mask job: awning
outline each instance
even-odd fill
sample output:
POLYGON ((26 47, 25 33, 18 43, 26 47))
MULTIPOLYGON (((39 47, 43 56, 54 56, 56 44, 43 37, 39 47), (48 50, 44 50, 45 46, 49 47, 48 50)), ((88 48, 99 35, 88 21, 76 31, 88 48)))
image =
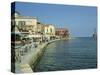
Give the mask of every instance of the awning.
POLYGON ((43 36, 40 35, 29 35, 26 37, 37 37, 38 38, 43 36))

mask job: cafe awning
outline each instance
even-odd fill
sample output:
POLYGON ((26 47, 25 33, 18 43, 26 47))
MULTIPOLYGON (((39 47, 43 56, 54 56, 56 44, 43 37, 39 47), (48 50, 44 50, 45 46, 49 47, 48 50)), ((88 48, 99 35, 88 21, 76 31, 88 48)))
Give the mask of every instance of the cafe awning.
POLYGON ((26 37, 30 37, 39 38, 43 36, 39 35, 29 35, 26 37))

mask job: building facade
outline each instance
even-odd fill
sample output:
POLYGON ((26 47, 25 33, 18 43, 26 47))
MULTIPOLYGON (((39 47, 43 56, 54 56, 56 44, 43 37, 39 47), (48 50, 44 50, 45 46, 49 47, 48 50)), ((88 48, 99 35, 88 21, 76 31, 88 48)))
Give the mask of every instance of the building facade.
POLYGON ((69 33, 68 29, 64 28, 56 28, 56 37, 59 38, 68 38, 69 37, 69 33))
POLYGON ((55 37, 55 27, 53 25, 47 24, 45 25, 44 25, 43 29, 44 27, 44 31, 45 37, 47 37, 49 40, 55 37))
POLYGON ((26 16, 24 17, 25 16, 20 16, 20 14, 18 13, 14 13, 11 18, 11 23, 12 27, 16 25, 17 25, 21 33, 22 32, 26 32, 33 33, 33 34, 37 32, 37 19, 33 17, 26 16))
POLYGON ((44 24, 40 23, 42 22, 37 22, 37 33, 42 34, 44 33, 44 24))
POLYGON ((55 27, 52 25, 44 25, 44 34, 51 35, 55 35, 55 27))

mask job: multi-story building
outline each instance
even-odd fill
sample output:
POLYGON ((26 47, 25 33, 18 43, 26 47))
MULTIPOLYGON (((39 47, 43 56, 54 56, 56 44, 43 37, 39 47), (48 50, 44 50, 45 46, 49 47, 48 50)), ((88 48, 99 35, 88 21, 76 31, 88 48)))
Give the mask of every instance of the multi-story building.
POLYGON ((52 25, 44 25, 44 34, 51 35, 55 35, 55 27, 52 25))
POLYGON ((69 33, 68 29, 64 28, 56 28, 56 33, 55 33, 58 38, 68 38, 69 37, 69 33))
POLYGON ((11 25, 13 26, 17 25, 21 33, 22 32, 26 32, 33 33, 33 34, 37 32, 37 19, 34 17, 25 16, 21 16, 20 13, 16 12, 12 15, 11 20, 11 25))
POLYGON ((37 19, 33 17, 25 16, 21 16, 20 13, 16 12, 15 13, 11 15, 11 43, 12 57, 12 61, 11 59, 12 63, 15 63, 15 61, 20 62, 21 62, 21 56, 24 56, 22 55, 26 53, 24 52, 28 52, 33 46, 34 45, 30 43, 34 43, 33 42, 32 36, 31 38, 30 35, 33 35, 37 33, 37 19))
POLYGON ((55 37, 55 27, 53 25, 48 24, 44 25, 43 29, 44 27, 44 32, 45 36, 49 39, 55 37))
POLYGON ((43 34, 44 32, 44 24, 40 23, 42 22, 37 22, 37 33, 39 34, 43 34))

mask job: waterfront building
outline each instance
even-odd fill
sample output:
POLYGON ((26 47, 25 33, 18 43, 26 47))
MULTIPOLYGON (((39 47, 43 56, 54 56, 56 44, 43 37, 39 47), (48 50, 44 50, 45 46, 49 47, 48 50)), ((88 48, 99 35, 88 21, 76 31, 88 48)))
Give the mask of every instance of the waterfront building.
POLYGON ((35 34, 37 31, 37 21, 36 17, 22 16, 21 16, 19 12, 14 12, 16 13, 12 14, 11 19, 11 25, 13 26, 17 25, 19 28, 20 32, 29 32, 31 34, 35 34))
POLYGON ((16 61, 19 62, 21 61, 21 56, 23 56, 23 54, 28 53, 26 52, 32 49, 30 49, 29 48, 29 44, 31 47, 30 48, 32 47, 31 44, 33 39, 31 39, 33 38, 28 36, 36 34, 37 30, 37 19, 34 17, 25 16, 21 16, 19 12, 16 12, 12 14, 11 17, 11 44, 12 48, 11 46, 12 51, 12 55, 16 58, 11 58, 13 59, 12 62, 16 61))
POLYGON ((68 38, 69 37, 69 33, 68 29, 64 28, 56 28, 56 33, 55 33, 57 38, 68 38))
POLYGON ((39 34, 43 34, 44 32, 44 24, 40 23, 42 22, 37 22, 37 33, 39 34))
POLYGON ((45 25, 44 26, 44 34, 53 35, 55 35, 55 27, 52 25, 47 24, 45 25))
POLYGON ((44 31, 45 37, 47 37, 49 39, 51 39, 55 37, 55 27, 54 26, 50 24, 48 24, 44 25, 43 29, 44 27, 44 31))

